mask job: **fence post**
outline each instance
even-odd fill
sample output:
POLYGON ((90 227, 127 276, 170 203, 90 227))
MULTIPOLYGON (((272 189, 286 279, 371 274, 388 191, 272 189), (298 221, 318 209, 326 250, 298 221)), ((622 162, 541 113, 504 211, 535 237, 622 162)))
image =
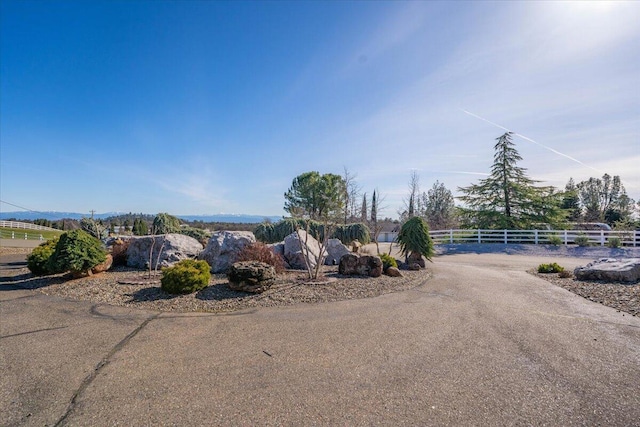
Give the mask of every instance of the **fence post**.
POLYGON ((567 230, 564 230, 564 243, 566 247, 568 244, 567 230))
POLYGON ((481 231, 482 230, 478 229, 478 234, 477 243, 481 244, 479 243, 481 243, 481 231))
POLYGON ((505 230, 507 229, 503 230, 504 240, 504 244, 508 244, 507 230, 505 230))
POLYGON ((453 244, 453 229, 450 229, 450 237, 449 241, 450 239, 450 244, 453 244))
POLYGON ((600 230, 600 240, 601 246, 604 246, 605 242, 604 234, 604 230, 600 230))
POLYGON ((538 245, 536 244, 540 243, 538 241, 538 230, 534 230, 534 244, 538 245))

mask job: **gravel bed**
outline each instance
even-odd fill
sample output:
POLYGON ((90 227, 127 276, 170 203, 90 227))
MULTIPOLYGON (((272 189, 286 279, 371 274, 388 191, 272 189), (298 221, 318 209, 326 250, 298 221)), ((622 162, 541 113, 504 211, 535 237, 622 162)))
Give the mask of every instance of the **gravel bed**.
POLYGON ((430 270, 414 271, 402 271, 404 277, 396 278, 385 276, 373 278, 341 276, 337 272, 337 266, 325 267, 323 280, 316 282, 310 282, 301 271, 288 271, 280 275, 278 282, 267 291, 261 294, 252 294, 234 291, 228 288, 225 275, 213 275, 208 287, 196 293, 177 296, 166 293, 160 289, 159 277, 148 280, 146 274, 139 271, 118 267, 108 272, 78 279, 71 279, 67 276, 60 275, 43 278, 33 277, 26 268, 18 270, 10 277, 3 277, 0 285, 12 285, 30 289, 37 289, 42 293, 71 299, 90 301, 96 303, 133 307, 151 310, 182 312, 212 312, 219 313, 250 309, 257 307, 284 306, 302 303, 317 303, 376 297, 385 294, 414 288, 426 282, 431 276, 430 270), (143 284, 121 284, 124 283, 145 283, 143 284))
POLYGON ((556 273, 539 273, 535 270, 529 270, 530 273, 551 283, 583 297, 587 299, 630 314, 640 317, 640 283, 632 284, 619 284, 594 281, 581 281, 574 278, 562 278, 556 273))

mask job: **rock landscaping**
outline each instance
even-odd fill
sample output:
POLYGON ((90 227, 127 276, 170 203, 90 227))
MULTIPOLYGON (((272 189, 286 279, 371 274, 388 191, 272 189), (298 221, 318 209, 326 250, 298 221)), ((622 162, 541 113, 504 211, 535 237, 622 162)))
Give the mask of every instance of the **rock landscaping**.
POLYGON ((154 270, 157 264, 159 268, 168 266, 185 259, 193 259, 201 252, 203 248, 202 244, 192 237, 180 234, 169 234, 165 235, 136 237, 130 237, 127 239, 129 243, 126 252, 127 265, 132 268, 145 269, 149 269, 149 264, 151 249, 153 244, 153 253, 151 258, 152 264, 151 266, 154 270))
POLYGON ((179 312, 205 312, 222 313, 261 307, 286 306, 304 303, 320 303, 376 297, 385 294, 412 289, 425 283, 432 277, 429 270, 417 272, 403 272, 404 277, 400 279, 383 275, 377 278, 339 275, 336 266, 323 266, 324 281, 319 282, 309 281, 306 272, 290 270, 278 275, 272 286, 258 294, 230 289, 228 277, 223 274, 213 274, 207 287, 194 293, 183 295, 173 295, 161 290, 159 276, 147 278, 147 273, 125 267, 116 267, 107 272, 101 274, 70 280, 62 275, 35 277, 25 268, 3 272, 3 281, 0 285, 18 286, 29 289, 36 289, 45 294, 79 300, 90 301, 97 304, 107 304, 153 310, 179 312))
POLYGON ((206 261, 211 267, 211 272, 215 274, 220 273, 226 273, 231 266, 236 261, 238 253, 245 247, 257 241, 253 233, 246 231, 220 231, 213 234, 204 250, 199 256, 199 259, 206 261))
POLYGON ((574 270, 575 277, 580 280, 599 280, 611 282, 634 283, 640 281, 640 258, 619 259, 603 258, 592 262, 584 266, 579 267, 574 270))

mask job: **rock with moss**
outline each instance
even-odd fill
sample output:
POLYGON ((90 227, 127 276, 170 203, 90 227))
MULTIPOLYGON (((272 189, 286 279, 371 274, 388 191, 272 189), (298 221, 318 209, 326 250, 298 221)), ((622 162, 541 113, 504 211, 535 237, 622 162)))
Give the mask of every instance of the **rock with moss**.
POLYGON ((266 263, 257 261, 246 261, 235 263, 231 266, 227 275, 229 282, 229 288, 233 290, 252 293, 261 293, 269 289, 276 282, 276 271, 274 267, 266 263))

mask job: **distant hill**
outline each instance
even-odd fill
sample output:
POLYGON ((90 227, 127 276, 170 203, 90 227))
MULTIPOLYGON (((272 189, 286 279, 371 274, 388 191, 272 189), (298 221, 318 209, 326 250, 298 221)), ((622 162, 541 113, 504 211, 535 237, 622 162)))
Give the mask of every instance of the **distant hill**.
MULTIPOLYGON (((276 222, 282 218, 278 216, 266 216, 238 214, 213 214, 211 215, 176 215, 182 219, 188 221, 216 222, 227 223, 260 223, 267 219, 276 222)), ((89 214, 85 214, 70 212, 55 212, 51 211, 47 212, 16 211, 17 212, 0 212, 0 220, 16 219, 19 220, 28 220, 45 219, 53 221, 60 220, 64 218, 78 220, 84 217, 89 217, 89 214)), ((98 213, 94 214, 94 218, 101 219, 118 216, 124 214, 121 212, 110 212, 106 213, 98 213)))

